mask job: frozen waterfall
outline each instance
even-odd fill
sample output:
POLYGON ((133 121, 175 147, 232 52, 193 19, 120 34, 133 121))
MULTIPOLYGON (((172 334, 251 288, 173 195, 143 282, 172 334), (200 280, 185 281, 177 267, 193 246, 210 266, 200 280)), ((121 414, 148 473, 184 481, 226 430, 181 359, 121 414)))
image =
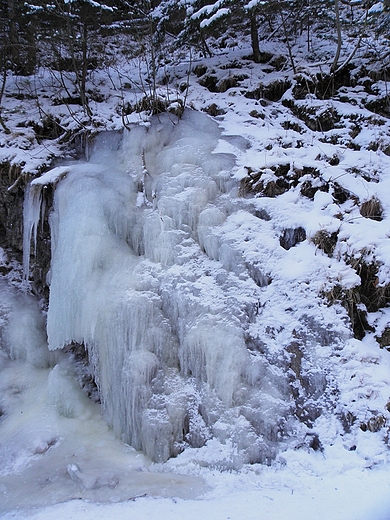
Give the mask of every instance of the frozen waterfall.
MULTIPOLYGON (((202 447, 212 439, 232 446, 231 460, 226 462, 227 467, 237 468, 247 462, 264 462, 273 457, 286 428, 289 403, 287 377, 277 363, 271 366, 260 350, 247 348, 247 332, 261 304, 261 286, 267 279, 245 257, 233 234, 223 232, 231 218, 240 219, 240 202, 234 203, 237 186, 231 174, 234 156, 215 151, 221 137, 218 125, 203 114, 186 111, 179 124, 173 124, 168 115, 162 115, 149 126, 136 126, 123 136, 117 133, 104 133, 97 138, 90 161, 74 163, 63 170, 55 192, 54 208, 51 214, 52 257, 47 325, 49 348, 55 350, 73 344, 81 344, 87 349, 106 419, 123 441, 144 452, 155 461, 164 461, 189 447, 202 447)), ((33 204, 27 205, 29 241, 34 234, 39 213, 39 198, 36 194, 33 204)), ((246 218, 259 219, 246 213, 246 218)))

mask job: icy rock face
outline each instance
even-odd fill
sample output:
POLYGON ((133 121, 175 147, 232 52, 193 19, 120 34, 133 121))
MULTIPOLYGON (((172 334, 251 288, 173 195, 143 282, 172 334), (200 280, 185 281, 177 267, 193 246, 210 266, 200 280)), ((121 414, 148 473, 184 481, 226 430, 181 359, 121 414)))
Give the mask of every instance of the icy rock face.
POLYGON ((53 212, 51 216, 52 248, 51 284, 47 326, 50 350, 58 349, 75 342, 86 346, 100 392, 106 419, 121 438, 156 461, 165 461, 189 446, 202 447, 211 437, 232 445, 235 459, 226 464, 236 468, 247 462, 263 462, 272 458, 283 432, 289 400, 286 377, 276 365, 271 368, 265 357, 246 348, 246 332, 259 307, 259 279, 266 283, 262 273, 252 275, 233 239, 215 231, 229 218, 228 191, 236 189, 229 177, 235 159, 227 154, 213 153, 220 137, 218 126, 205 115, 188 111, 177 125, 163 115, 149 127, 135 127, 121 139, 117 134, 105 134, 98 137, 90 162, 73 165, 56 189, 53 212))

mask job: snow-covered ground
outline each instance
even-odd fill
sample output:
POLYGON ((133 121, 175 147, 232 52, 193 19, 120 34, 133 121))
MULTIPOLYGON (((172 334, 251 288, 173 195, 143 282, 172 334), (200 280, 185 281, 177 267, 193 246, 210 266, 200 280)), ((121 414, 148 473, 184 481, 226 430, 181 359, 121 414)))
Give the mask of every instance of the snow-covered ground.
MULTIPOLYGON (((170 297, 169 283, 180 283, 185 288, 194 286, 193 303, 216 313, 232 304, 240 317, 245 303, 258 301, 258 309, 249 321, 243 321, 249 348, 255 358, 261 347, 266 360, 264 385, 271 393, 286 366, 284 357, 287 350, 294 359, 289 369, 296 382, 309 377, 304 398, 321 411, 307 418, 302 410, 302 422, 290 423, 291 440, 284 438, 283 448, 270 465, 231 463, 239 459, 237 445, 223 434, 223 427, 204 446, 188 448, 167 462, 155 463, 120 441, 106 425, 99 406, 88 399, 78 384, 74 367, 65 353, 48 353, 44 325, 34 302, 1 283, 2 350, 0 350, 0 515, 4 518, 197 518, 390 520, 389 427, 390 426, 390 353, 375 340, 390 326, 390 314, 386 306, 368 314, 368 323, 375 331, 354 340, 345 308, 337 302, 337 295, 350 292, 360 283, 357 266, 374 263, 378 267, 376 284, 384 287, 390 283, 389 222, 390 221, 390 157, 384 152, 389 134, 389 120, 363 108, 367 95, 361 87, 345 88, 342 99, 319 100, 308 94, 304 103, 319 111, 328 109, 338 114, 339 122, 334 129, 313 131, 281 104, 289 101, 294 83, 293 73, 287 69, 270 73, 268 65, 255 65, 242 57, 249 54, 248 49, 233 49, 210 60, 200 60, 190 65, 206 65, 219 81, 238 72, 243 78, 238 85, 218 94, 200 86, 195 74, 191 74, 186 104, 197 110, 209 110, 213 103, 220 110, 215 119, 219 127, 208 139, 213 148, 207 152, 234 161, 228 176, 219 177, 220 195, 198 201, 194 209, 184 195, 176 198, 190 209, 187 215, 172 194, 178 194, 174 179, 163 181, 158 202, 145 190, 136 198, 135 209, 146 220, 156 203, 161 221, 168 215, 173 226, 159 237, 172 245, 169 231, 187 229, 192 221, 196 221, 196 238, 206 253, 200 262, 197 242, 186 236, 172 246, 178 263, 162 257, 162 247, 149 253, 149 260, 159 265, 157 277, 170 297), (249 188, 242 194, 242 186, 253 176, 264 188, 277 181, 276 168, 288 165, 284 175, 292 181, 286 190, 272 198, 249 188), (280 101, 250 99, 243 94, 281 78, 292 82, 280 101), (379 222, 360 215, 361 203, 379 199, 384 214, 379 222), (337 233, 338 239, 330 255, 315 240, 317 232, 337 233), (289 248, 280 246, 286 230, 304 229, 306 236, 289 248), (230 292, 226 287, 215 293, 222 271, 229 273, 230 292), (302 195, 305 186, 317 188, 312 197, 302 195), (335 190, 341 188, 346 197, 335 197, 335 190), (184 266, 194 274, 192 281, 184 266), (356 136, 354 130, 357 122, 360 129, 356 136)), ((6 97, 3 115, 12 131, 9 136, 1 134, 0 159, 24 164, 25 172, 41 172, 42 165, 62 153, 58 139, 37 143, 32 129, 19 124, 27 119, 40 120, 35 100, 6 97)), ((117 111, 117 104, 142 98, 142 93, 129 90, 108 92, 108 83, 100 83, 105 101, 92 107, 97 117, 108 131, 122 129, 122 118, 117 111)), ((63 331, 62 314, 49 315, 49 343, 56 334, 60 346, 72 331, 63 331)), ((75 118, 70 117, 65 106, 44 106, 44 111, 59 117, 64 127, 72 128, 75 118)), ((145 155, 146 166, 153 165, 151 173, 163 174, 163 154, 145 155)), ((69 165, 51 171, 35 183, 38 187, 59 180, 57 173, 68 174, 69 165)), ((145 259, 137 272, 149 291, 148 265, 145 259)), ((149 127, 141 114, 130 114, 126 123, 149 127)), ((177 155, 173 167, 184 155, 188 158, 188 143, 172 148, 177 155)), ((186 78, 188 63, 174 69, 179 85, 186 78)), ((55 284, 65 275, 66 258, 54 270, 55 284)), ((20 90, 20 78, 11 78, 7 84, 7 94, 20 90)), ((71 313, 58 291, 54 305, 71 313)), ((105 278, 88 278, 87 283, 99 285, 105 278)), ((214 387, 223 394, 226 391, 226 382, 214 387)), ((173 84, 169 95, 173 102, 177 93, 173 84)), ((218 381, 218 367, 213 367, 213 381, 218 381)), ((45 82, 44 74, 30 81, 45 82)), ((148 219, 154 233, 153 215, 148 219)), ((375 88, 386 91, 380 81, 375 88)), ((83 270, 88 262, 78 261, 83 270)), ((75 175, 67 177, 69 187, 75 175)), ((204 168, 211 155, 200 164, 204 168)), ((89 309, 95 304, 89 296, 89 309)))

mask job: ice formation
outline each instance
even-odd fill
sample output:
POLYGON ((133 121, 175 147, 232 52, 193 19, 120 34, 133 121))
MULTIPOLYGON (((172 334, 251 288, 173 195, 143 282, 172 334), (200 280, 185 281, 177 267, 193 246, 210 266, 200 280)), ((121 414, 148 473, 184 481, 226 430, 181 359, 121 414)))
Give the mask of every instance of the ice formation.
POLYGON ((37 237, 38 226, 41 218, 45 211, 45 200, 42 191, 49 184, 55 184, 69 172, 69 168, 65 166, 60 166, 53 169, 39 177, 34 179, 31 183, 27 185, 24 202, 23 215, 23 279, 25 283, 29 280, 30 262, 31 242, 33 246, 34 254, 36 253, 37 237))
POLYGON ((0 371, 2 367, 2 361, 9 357, 10 359, 23 361, 36 368, 44 368, 49 366, 51 356, 47 348, 44 318, 38 307, 33 304, 33 299, 25 294, 19 294, 7 285, 6 281, 0 278, 0 292, 1 296, 0 305, 0 371))
MULTIPOLYGON (((67 501, 84 499, 95 502, 116 502, 130 500, 142 495, 170 497, 193 498, 207 489, 201 478, 154 472, 152 463, 145 457, 118 440, 101 417, 99 404, 90 399, 78 383, 74 359, 61 350, 50 352, 47 347, 44 317, 35 299, 24 293, 15 285, 8 283, 5 277, 0 276, 0 517, 16 516, 26 518, 34 508, 67 501)), ((3 251, 0 247, 0 262, 3 251)))
POLYGON ((23 278, 25 282, 28 280, 30 267, 30 254, 31 242, 33 242, 34 254, 36 251, 36 245, 37 231, 41 215, 42 199, 42 185, 33 186, 30 184, 26 186, 25 200, 24 198, 23 223, 23 278))
MULTIPOLYGON (((202 447, 211 437, 232 445, 232 459, 225 465, 236 468, 247 462, 266 462, 274 455, 278 441, 283 437, 290 400, 286 376, 281 367, 271 366, 260 349, 247 349, 247 330, 259 310, 261 286, 268 284, 266 276, 244 256, 240 242, 221 230, 230 218, 241 219, 240 205, 233 202, 238 186, 231 175, 235 157, 214 151, 220 138, 219 126, 205 115, 187 111, 178 125, 166 115, 154 120, 151 126, 136 126, 127 134, 107 133, 98 136, 90 161, 73 164, 57 187, 51 216, 52 258, 47 326, 49 348, 53 350, 80 343, 87 349, 107 421, 121 438, 156 461, 165 461, 189 446, 202 447)), ((27 242, 36 228, 38 204, 35 198, 28 209, 27 242)), ((259 221, 257 217, 245 213, 246 217, 259 221)))

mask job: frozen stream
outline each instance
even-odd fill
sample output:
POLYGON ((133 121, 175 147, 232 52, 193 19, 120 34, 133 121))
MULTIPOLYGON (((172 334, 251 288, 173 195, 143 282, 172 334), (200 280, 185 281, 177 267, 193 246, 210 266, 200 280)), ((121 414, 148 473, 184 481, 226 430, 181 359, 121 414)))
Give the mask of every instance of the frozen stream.
POLYGON ((84 498, 99 502, 117 502, 144 495, 187 498, 196 496, 206 489, 203 481, 197 478, 150 471, 150 462, 141 454, 118 440, 102 418, 99 405, 92 402, 80 388, 68 358, 65 354, 50 356, 46 345, 42 319, 34 301, 18 293, 1 279, 0 284, 1 307, 0 312, 1 341, 0 360, 0 407, 2 415, 0 421, 0 516, 7 511, 48 505, 76 498, 84 498), (48 366, 57 363, 53 370, 48 366))

